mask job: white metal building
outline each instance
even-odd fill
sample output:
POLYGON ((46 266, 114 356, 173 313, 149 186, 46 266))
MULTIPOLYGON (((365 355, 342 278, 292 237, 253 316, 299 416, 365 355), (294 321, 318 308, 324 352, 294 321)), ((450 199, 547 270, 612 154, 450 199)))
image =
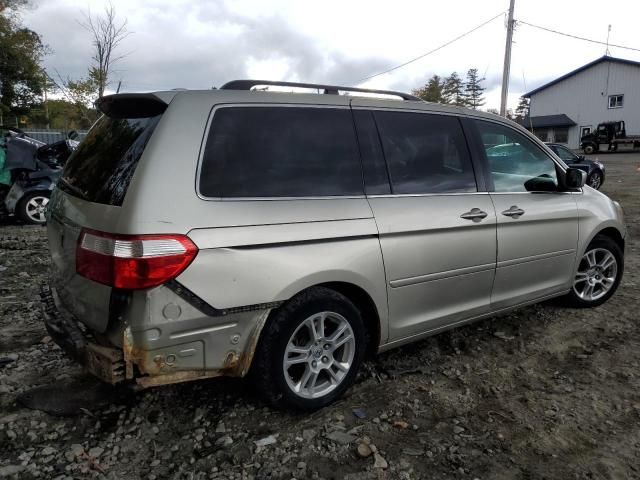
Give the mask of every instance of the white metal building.
POLYGON ((571 148, 579 148, 580 137, 596 128, 600 122, 625 120, 627 134, 640 134, 640 62, 604 56, 525 94, 530 100, 530 116, 522 123, 544 141, 564 143, 571 148))

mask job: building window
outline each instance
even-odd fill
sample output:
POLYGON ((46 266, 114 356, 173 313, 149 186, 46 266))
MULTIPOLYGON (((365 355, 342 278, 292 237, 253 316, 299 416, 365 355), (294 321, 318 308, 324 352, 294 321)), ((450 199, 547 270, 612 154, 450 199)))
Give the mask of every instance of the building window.
POLYGON ((546 129, 534 129, 533 131, 534 135, 538 137, 541 141, 546 142, 548 141, 548 130, 546 129))
POLYGON ((555 142, 560 143, 568 143, 568 128, 556 128, 554 131, 554 138, 555 142))
POLYGON ((608 108, 619 108, 623 107, 624 95, 610 95, 608 98, 609 101, 608 108))

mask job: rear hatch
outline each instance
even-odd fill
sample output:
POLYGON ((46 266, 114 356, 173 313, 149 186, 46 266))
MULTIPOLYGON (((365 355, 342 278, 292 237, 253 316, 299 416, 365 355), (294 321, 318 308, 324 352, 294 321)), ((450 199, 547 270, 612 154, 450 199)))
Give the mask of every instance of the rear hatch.
POLYGON ((94 331, 101 333, 107 330, 113 286, 95 281, 77 273, 76 258, 81 231, 116 232, 127 190, 146 147, 167 106, 165 102, 150 94, 121 94, 104 97, 97 104, 103 115, 94 125, 76 150, 69 158, 49 204, 47 229, 52 260, 52 285, 65 309, 94 331))

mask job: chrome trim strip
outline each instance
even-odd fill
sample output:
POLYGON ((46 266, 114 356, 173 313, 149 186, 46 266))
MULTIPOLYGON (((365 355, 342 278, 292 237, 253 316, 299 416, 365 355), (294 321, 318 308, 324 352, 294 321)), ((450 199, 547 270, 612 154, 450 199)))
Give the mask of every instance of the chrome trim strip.
POLYGON ((470 192, 448 193, 435 193, 413 194, 380 194, 368 195, 367 198, 392 198, 415 197, 428 197, 451 196, 455 196, 478 195, 486 195, 490 193, 485 191, 481 192, 480 191, 476 192, 470 192))
POLYGON ((392 288, 396 288, 443 279, 483 272, 495 269, 495 264, 493 263, 474 266, 466 267, 434 273, 412 277, 394 280, 390 281, 389 283, 392 288))
POLYGON ((570 250, 565 250, 540 254, 508 260, 499 261, 497 264, 497 268, 507 267, 523 263, 527 263, 535 261, 540 260, 551 258, 559 256, 564 256, 574 254, 575 256, 576 250, 574 249, 568 249, 570 250))
POLYGON ((171 339, 177 339, 194 335, 209 333, 231 328, 238 326, 236 322, 216 326, 208 327, 190 330, 186 330, 171 334, 169 337, 171 339))

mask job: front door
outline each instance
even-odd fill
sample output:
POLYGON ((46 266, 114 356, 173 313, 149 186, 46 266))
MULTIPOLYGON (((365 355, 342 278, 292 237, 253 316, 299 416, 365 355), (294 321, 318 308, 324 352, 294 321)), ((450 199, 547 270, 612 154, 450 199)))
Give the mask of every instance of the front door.
MULTIPOLYGON (((368 114, 375 116, 391 186, 389 194, 367 195, 377 223, 386 273, 389 308, 389 339, 393 341, 426 332, 489 311, 491 286, 493 281, 496 257, 496 217, 489 193, 478 191, 470 156, 458 117, 418 112, 376 111, 368 114)), ((366 118, 356 110, 356 120, 366 118)))
POLYGON ((580 139, 581 139, 586 135, 590 134, 592 129, 592 127, 590 126, 581 126, 580 129, 580 139))
POLYGON ((574 193, 560 191, 558 179, 559 168, 547 153, 536 143, 511 127, 496 123, 476 120, 476 126, 488 172, 488 182, 497 217, 497 242, 498 252, 496 273, 491 302, 493 310, 545 297, 570 288, 578 240, 578 227, 577 206, 574 193))

